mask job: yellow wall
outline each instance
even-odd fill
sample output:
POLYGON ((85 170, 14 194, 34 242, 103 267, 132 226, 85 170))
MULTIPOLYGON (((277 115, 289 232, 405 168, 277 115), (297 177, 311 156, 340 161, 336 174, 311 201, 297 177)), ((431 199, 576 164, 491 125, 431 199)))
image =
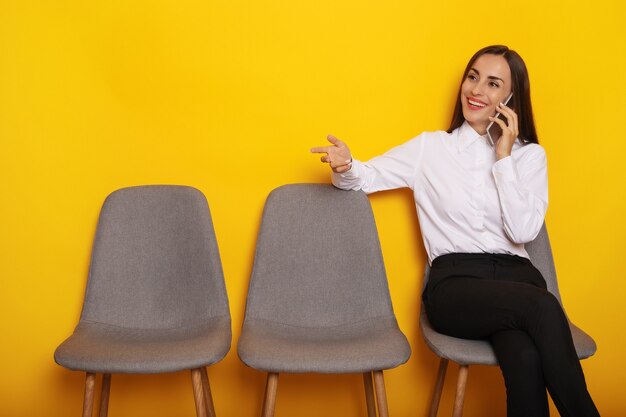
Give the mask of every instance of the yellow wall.
MULTIPOLYGON (((238 361, 236 350, 260 213, 268 192, 283 183, 328 181, 328 172, 307 149, 324 143, 327 132, 346 140, 360 159, 367 159, 426 130, 446 128, 463 66, 474 51, 487 44, 506 43, 520 52, 529 66, 538 130, 549 159, 550 185, 549 227, 565 304, 571 318, 595 337, 600 349, 595 357, 583 362, 588 384, 603 416, 624 416, 623 390, 625 329, 623 247, 626 235, 624 174, 626 95, 626 9, 622 0, 489 2, 399 0, 391 2, 344 0, 291 1, 209 0, 58 1, 0 0, 0 364, 0 416, 75 416, 80 415, 84 375, 55 366, 52 354, 57 345, 70 334, 79 317, 95 224, 102 201, 114 188, 147 183, 188 184, 203 190, 210 202, 224 266, 233 322, 233 347, 225 360, 209 369, 218 415, 238 417, 259 414, 264 378, 238 361)), ((393 417, 424 415, 432 391, 437 361, 420 339, 417 316, 424 255, 409 192, 399 191, 372 196, 396 313, 414 351, 409 363, 386 374, 390 408, 393 417)), ((279 416, 357 416, 365 413, 360 376, 286 376, 280 381, 277 411, 279 416)), ((188 373, 158 376, 114 376, 110 416, 167 416, 195 414, 188 373)), ((471 369, 465 415, 487 417, 504 415, 504 388, 497 368, 471 369)), ((448 414, 452 396, 450 380, 442 404, 448 414)))

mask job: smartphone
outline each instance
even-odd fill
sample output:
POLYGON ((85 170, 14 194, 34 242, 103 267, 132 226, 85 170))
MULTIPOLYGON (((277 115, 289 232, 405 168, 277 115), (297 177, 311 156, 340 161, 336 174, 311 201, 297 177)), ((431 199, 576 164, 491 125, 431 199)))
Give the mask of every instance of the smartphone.
MULTIPOLYGON (((491 146, 495 146, 496 143, 502 134, 502 130, 500 126, 494 120, 487 126, 487 134, 488 140, 491 146)), ((511 108, 513 92, 505 100, 503 104, 511 108)), ((497 112, 495 117, 504 120, 504 116, 502 116, 500 112, 497 112)))

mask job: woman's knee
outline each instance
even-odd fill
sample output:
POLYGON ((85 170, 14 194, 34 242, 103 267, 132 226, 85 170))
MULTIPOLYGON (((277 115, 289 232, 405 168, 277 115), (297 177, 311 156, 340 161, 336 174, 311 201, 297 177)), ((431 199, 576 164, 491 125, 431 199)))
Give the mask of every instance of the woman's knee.
POLYGON ((533 313, 530 318, 536 320, 540 323, 548 324, 557 322, 566 323, 567 319, 560 303, 554 295, 548 292, 545 292, 533 298, 531 313, 533 313))
POLYGON ((559 315, 563 314, 562 306, 556 297, 551 293, 546 291, 537 297, 536 296, 535 305, 538 310, 547 314, 551 314, 558 313, 559 315))

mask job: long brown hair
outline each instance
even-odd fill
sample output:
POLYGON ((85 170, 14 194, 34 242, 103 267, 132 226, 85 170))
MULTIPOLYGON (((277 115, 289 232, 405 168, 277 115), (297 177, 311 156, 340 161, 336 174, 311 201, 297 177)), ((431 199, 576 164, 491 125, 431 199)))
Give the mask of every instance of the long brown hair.
MULTIPOLYGON (((538 143, 538 140, 535 127, 530 96, 530 85, 528 73, 525 63, 518 53, 504 45, 492 45, 481 49, 472 56, 465 69, 461 83, 461 85, 468 75, 469 71, 480 56, 487 54, 499 55, 505 58, 510 68, 512 83, 513 100, 512 108, 518 114, 519 130, 519 139, 524 143, 538 143)), ((462 110, 461 97, 461 88, 460 86, 455 107, 451 122, 447 132, 450 133, 455 129, 461 126, 465 120, 462 110)))

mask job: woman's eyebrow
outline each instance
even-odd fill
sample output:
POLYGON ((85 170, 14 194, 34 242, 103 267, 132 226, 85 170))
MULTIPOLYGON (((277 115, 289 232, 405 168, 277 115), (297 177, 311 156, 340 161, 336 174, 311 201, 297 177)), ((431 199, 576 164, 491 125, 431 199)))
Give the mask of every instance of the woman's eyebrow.
MULTIPOLYGON (((503 79, 500 78, 495 76, 489 76, 486 78, 493 80, 498 80, 504 83, 503 79)), ((475 68, 471 67, 473 68, 470 68, 470 71, 474 71, 477 75, 480 75, 480 71, 479 71, 475 68)))

